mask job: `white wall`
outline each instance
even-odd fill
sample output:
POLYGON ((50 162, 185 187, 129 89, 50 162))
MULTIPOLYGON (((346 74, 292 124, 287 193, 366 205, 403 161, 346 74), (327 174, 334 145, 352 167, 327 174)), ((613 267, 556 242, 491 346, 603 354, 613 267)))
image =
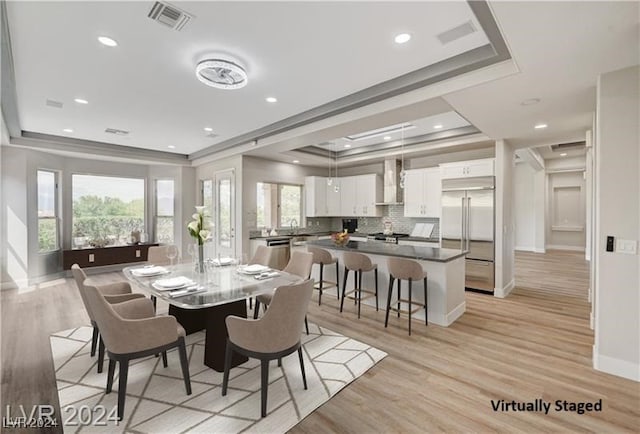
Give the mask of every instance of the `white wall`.
POLYGON ((514 242, 516 250, 535 251, 536 237, 536 221, 535 196, 535 189, 534 180, 536 173, 535 169, 527 162, 516 163, 514 170, 513 184, 514 194, 513 198, 514 216, 514 242))
POLYGON ((636 241, 640 238, 640 89, 640 67, 636 66, 601 75, 598 80, 597 93, 597 116, 595 148, 596 194, 596 236, 594 240, 596 255, 596 289, 595 342, 593 354, 594 367, 605 372, 640 381, 640 256, 605 251, 607 236, 636 241))
POLYGON ((496 220, 495 244, 496 248, 495 271, 495 289, 494 296, 503 298, 507 296, 514 286, 514 223, 513 216, 514 152, 513 148, 503 140, 497 140, 496 145, 495 174, 496 178, 496 204, 495 208, 496 220))
POLYGON ((559 249, 584 251, 586 240, 586 183, 584 177, 584 171, 548 173, 547 205, 548 209, 548 217, 546 225, 546 249, 559 249), (558 210, 555 209, 559 206, 563 207, 566 212, 564 216, 576 214, 579 217, 572 222, 582 229, 578 230, 566 230, 567 223, 562 221, 562 215, 559 222, 556 218, 558 210), (575 189, 579 189, 576 202, 571 202, 567 200, 557 199, 562 197, 559 191, 566 188, 575 189))

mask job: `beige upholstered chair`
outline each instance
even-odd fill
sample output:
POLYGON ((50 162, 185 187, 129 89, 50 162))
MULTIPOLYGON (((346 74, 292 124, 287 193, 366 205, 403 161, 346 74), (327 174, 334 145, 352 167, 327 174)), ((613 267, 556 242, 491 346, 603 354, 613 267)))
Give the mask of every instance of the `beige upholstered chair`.
POLYGON ((411 315, 423 307, 425 310, 425 323, 428 327, 427 300, 427 274, 416 260, 391 257, 388 260, 388 266, 390 277, 385 318, 385 329, 388 324, 389 314, 390 310, 396 310, 399 318, 401 312, 408 313, 409 322, 408 327, 409 335, 411 335, 411 315), (424 303, 420 303, 412 301, 412 281, 423 280, 424 288, 424 303), (397 287, 397 308, 391 308, 391 300, 393 289, 393 284, 396 279, 398 280, 397 287), (408 280, 408 299, 401 299, 401 280, 408 280), (401 310, 401 302, 409 303, 407 312, 401 310), (419 305, 419 307, 413 309, 414 304, 419 305))
POLYGON ((161 246, 152 246, 148 248, 147 262, 156 265, 170 265, 171 261, 168 256, 168 249, 177 247, 173 245, 163 245, 161 246))
POLYGON ((266 266, 270 266, 271 254, 272 250, 265 245, 258 246, 254 255, 249 262, 250 265, 257 264, 266 266))
POLYGON ((301 336, 299 330, 306 315, 307 309, 313 290, 313 280, 307 280, 299 284, 278 287, 275 291, 269 308, 263 317, 258 320, 246 319, 234 316, 227 316, 226 321, 228 335, 225 358, 225 368, 223 377, 222 396, 226 396, 230 369, 233 353, 237 352, 246 356, 261 359, 261 416, 266 417, 268 381, 269 361, 289 355, 297 350, 303 379, 304 389, 307 388, 303 357, 301 347, 301 336))
POLYGON ((318 305, 321 305, 321 299, 324 289, 330 288, 334 286, 336 287, 338 300, 340 299, 339 282, 339 262, 337 258, 332 257, 330 253, 327 250, 311 246, 307 247, 308 252, 313 253, 313 259, 312 264, 319 264, 319 281, 314 284, 314 288, 319 291, 318 301, 318 305), (336 282, 324 281, 324 269, 325 265, 330 265, 336 263, 336 282), (325 287, 325 284, 330 285, 325 287))
POLYGON ((345 268, 343 286, 340 307, 340 312, 342 312, 345 297, 353 292, 358 309, 358 318, 360 318, 362 295, 363 292, 370 294, 364 298, 375 296, 376 312, 379 308, 378 303, 378 273, 377 264, 373 264, 368 256, 360 253, 345 251, 343 253, 343 260, 345 268), (370 271, 374 271, 375 285, 375 292, 362 288, 362 273, 370 271), (350 271, 355 271, 354 276, 354 290, 346 292, 347 278, 350 271))
MULTIPOLYGON (((96 349, 99 339, 99 329, 94 319, 94 315, 89 306, 86 299, 85 282, 87 278, 86 274, 78 264, 71 265, 71 271, 81 296, 84 305, 90 320, 93 330, 91 348, 91 357, 95 355, 96 349)), ((138 298, 144 298, 144 295, 132 293, 131 288, 128 282, 114 282, 116 283, 105 284, 97 286, 101 294, 105 296, 106 300, 110 303, 119 303, 138 298)), ((98 373, 101 373, 103 369, 104 351, 104 344, 100 338, 99 348, 98 369, 98 373)))
POLYGON ((95 286, 85 285, 86 299, 93 313, 106 347, 109 361, 106 393, 110 393, 112 389, 115 363, 119 363, 118 407, 117 411, 118 419, 122 420, 124 412, 129 362, 130 360, 161 353, 166 367, 166 351, 177 346, 179 354, 187 396, 191 394, 191 388, 185 344, 185 331, 173 316, 154 316, 154 311, 151 300, 145 299, 137 299, 115 305, 109 304, 105 298, 95 286))
MULTIPOLYGON (((311 272, 311 268, 313 264, 313 254, 311 253, 300 251, 294 251, 286 267, 282 271, 299 276, 304 279, 309 279, 311 272)), ((263 294, 256 296, 256 300, 254 314, 254 319, 258 318, 260 304, 262 303, 266 308, 270 303, 273 296, 273 292, 271 293, 263 294)), ((307 320, 305 315, 305 326, 307 334, 309 333, 307 320)))

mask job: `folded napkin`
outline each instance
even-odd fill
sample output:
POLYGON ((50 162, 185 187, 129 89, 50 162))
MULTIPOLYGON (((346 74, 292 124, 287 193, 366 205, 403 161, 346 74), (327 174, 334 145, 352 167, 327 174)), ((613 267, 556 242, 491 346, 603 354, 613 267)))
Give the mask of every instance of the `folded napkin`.
POLYGON ((132 274, 136 275, 137 276, 151 276, 159 274, 166 273, 167 269, 163 267, 159 266, 151 265, 153 266, 146 266, 144 267, 131 270, 132 274))
POLYGON ((274 277, 278 276, 281 274, 280 273, 276 271, 271 271, 273 272, 265 272, 254 276, 255 279, 260 280, 268 279, 274 277))
POLYGON ((180 297, 193 294, 200 293, 205 291, 205 289, 201 287, 195 287, 191 288, 188 288, 172 291, 169 293, 169 297, 172 298, 180 297))
POLYGON ((269 269, 270 268, 260 264, 251 264, 253 265, 248 265, 242 269, 243 272, 248 273, 260 273, 269 270, 269 269))

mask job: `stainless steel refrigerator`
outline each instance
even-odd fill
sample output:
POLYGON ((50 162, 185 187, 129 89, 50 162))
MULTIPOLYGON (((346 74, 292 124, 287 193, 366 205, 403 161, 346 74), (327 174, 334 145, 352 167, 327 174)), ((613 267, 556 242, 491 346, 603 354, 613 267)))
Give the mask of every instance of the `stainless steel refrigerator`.
POLYGON ((494 211, 495 197, 495 177, 477 177, 474 178, 446 179, 442 181, 442 217, 441 226, 442 248, 449 248, 467 250, 465 286, 470 289, 475 289, 490 292, 494 291, 495 281, 494 256, 495 258, 494 237, 495 215, 494 211))

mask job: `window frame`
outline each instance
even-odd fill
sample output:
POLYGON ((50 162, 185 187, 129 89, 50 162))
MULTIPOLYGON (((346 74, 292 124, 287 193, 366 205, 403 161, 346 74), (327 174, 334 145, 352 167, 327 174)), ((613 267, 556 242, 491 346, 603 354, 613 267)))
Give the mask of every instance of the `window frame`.
POLYGON ((153 228, 154 232, 153 235, 155 243, 159 243, 158 236, 158 217, 171 217, 173 220, 173 228, 172 239, 171 243, 174 244, 175 242, 176 206, 176 183, 174 178, 155 178, 153 183, 154 187, 154 198, 153 221, 153 228), (173 185, 172 211, 172 215, 160 215, 158 211, 159 210, 158 183, 160 181, 171 181, 173 185))
POLYGON ((286 182, 257 181, 255 186, 256 198, 256 219, 255 223, 256 229, 273 228, 280 228, 287 229, 291 228, 290 222, 282 222, 282 187, 288 186, 289 187, 298 187, 300 190, 299 213, 298 226, 300 226, 305 217, 304 200, 304 185, 286 182), (259 184, 267 184, 275 186, 275 195, 276 203, 275 201, 276 210, 275 215, 269 221, 265 221, 266 225, 262 226, 258 225, 257 216, 258 203, 257 196, 257 192, 259 184))
POLYGON ((37 216, 37 223, 38 231, 37 229, 38 241, 38 255, 44 255, 59 252, 62 248, 60 225, 60 204, 59 181, 59 171, 50 169, 38 168, 36 171, 36 207, 38 214, 40 210, 39 199, 39 193, 38 176, 39 172, 44 172, 53 174, 54 184, 54 196, 53 200, 54 206, 54 217, 43 217, 37 216), (43 219, 51 219, 54 221, 56 242, 54 248, 50 250, 40 250, 40 221, 43 219))

